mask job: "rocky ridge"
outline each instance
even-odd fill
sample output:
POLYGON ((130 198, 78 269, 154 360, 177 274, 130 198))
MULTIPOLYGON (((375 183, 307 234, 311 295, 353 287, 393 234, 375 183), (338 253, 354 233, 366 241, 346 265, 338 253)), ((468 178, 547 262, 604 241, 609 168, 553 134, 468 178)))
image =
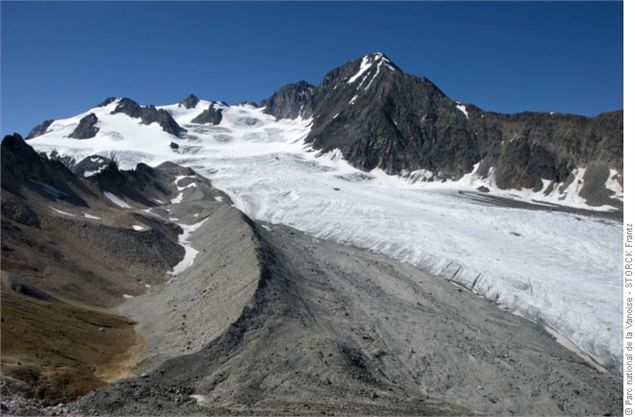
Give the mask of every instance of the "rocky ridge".
POLYGON ((579 168, 586 168, 585 181, 589 183, 583 194, 594 196, 588 200, 591 205, 612 205, 621 208, 621 202, 603 185, 610 176, 617 181, 622 182, 623 116, 621 110, 590 117, 563 114, 527 112, 509 115, 485 111, 473 105, 459 103, 449 98, 429 80, 405 73, 383 54, 374 53, 349 62, 329 72, 317 87, 303 81, 283 87, 262 103, 266 112, 280 118, 313 117, 313 126, 305 142, 324 152, 339 150, 345 159, 358 168, 368 171, 378 167, 390 174, 411 175, 420 180, 457 180, 468 174, 490 179, 500 189, 528 189, 550 193, 556 190, 563 194, 576 177, 579 168))
MULTIPOLYGON (((406 73, 382 53, 373 53, 351 61, 329 72, 317 86, 302 81, 284 86, 259 104, 265 112, 281 119, 310 118, 313 123, 306 140, 307 144, 324 153, 336 151, 353 166, 366 171, 379 168, 390 174, 401 175, 413 181, 443 181, 469 178, 488 182, 483 189, 494 187, 503 190, 525 190, 565 200, 568 194, 579 194, 591 206, 611 206, 621 210, 623 200, 616 188, 623 187, 623 111, 607 112, 594 117, 544 112, 505 114, 485 111, 472 104, 460 103, 449 98, 431 80, 406 73), (583 185, 580 191, 572 191, 578 182, 583 185)), ((176 122, 168 110, 141 106, 131 99, 122 98, 112 113, 124 113, 146 124, 158 123, 164 131, 182 139, 187 135, 186 130, 176 122)), ((223 109, 211 103, 208 108, 188 122, 192 124, 221 124, 223 109)), ((98 130, 96 116, 87 115, 70 136, 82 139, 94 137, 98 130)), ((191 94, 179 103, 178 107, 188 109, 196 107, 201 100, 191 94)), ((32 138, 45 133, 51 124, 50 120, 34 128, 26 138, 32 138)), ((99 106, 111 104, 116 99, 110 97, 99 106)))

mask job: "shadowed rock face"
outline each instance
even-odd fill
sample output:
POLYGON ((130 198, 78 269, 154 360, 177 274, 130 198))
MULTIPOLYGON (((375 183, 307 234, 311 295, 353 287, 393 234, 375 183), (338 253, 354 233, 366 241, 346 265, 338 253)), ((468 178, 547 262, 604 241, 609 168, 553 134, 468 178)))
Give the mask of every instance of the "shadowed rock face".
POLYGON ((191 94, 179 103, 179 107, 183 107, 187 109, 190 109, 195 107, 198 103, 200 101, 199 98, 191 94))
POLYGON ((104 107, 114 102, 118 98, 114 97, 110 97, 104 100, 104 101, 97 105, 97 107, 104 107))
POLYGON ((623 202, 614 198, 613 192, 605 188, 604 185, 611 175, 610 170, 604 165, 590 165, 587 169, 583 178, 584 184, 580 191, 580 195, 588 201, 592 205, 611 205, 621 207, 623 206, 623 202))
POLYGON ((36 287, 29 284, 16 275, 9 273, 2 273, 2 285, 14 292, 22 294, 26 296, 53 303, 59 303, 60 301, 46 292, 36 287))
POLYGON ((142 163, 138 164, 135 170, 120 170, 115 161, 108 161, 107 166, 98 173, 88 178, 88 180, 98 185, 101 190, 111 192, 147 206, 156 206, 156 202, 149 198, 148 195, 157 195, 163 198, 169 195, 170 191, 166 186, 166 182, 167 175, 161 171, 142 163))
POLYGON ((179 125, 166 110, 161 109, 157 109, 153 106, 141 106, 129 98, 124 98, 119 101, 117 106, 112 112, 112 114, 121 113, 127 114, 128 116, 141 119, 143 124, 147 125, 156 122, 161 126, 163 130, 175 136, 180 137, 186 130, 179 125))
POLYGON ((70 167, 71 171, 77 175, 81 177, 87 177, 96 174, 106 168, 112 161, 109 159, 100 155, 92 155, 87 157, 76 163, 73 163, 70 167))
POLYGON ((250 106, 254 107, 258 107, 258 104, 252 101, 239 101, 235 104, 237 105, 250 106))
POLYGON ((26 138, 27 140, 41 135, 45 133, 50 125, 55 121, 51 119, 52 120, 46 120, 33 128, 29 133, 26 138))
MULTIPOLYGON (((62 155, 57 152, 57 150, 53 150, 48 156, 49 160, 56 161, 60 162, 68 168, 71 169, 76 163, 76 161, 74 157, 70 155, 62 155)), ((46 153, 41 153, 42 156, 46 156, 46 153)))
POLYGON ((204 111, 196 117, 192 119, 191 123, 195 123, 204 124, 209 123, 217 125, 221 122, 222 118, 222 109, 219 108, 217 109, 214 108, 214 104, 210 104, 209 108, 204 111))
POLYGON ((1 212, 3 217, 11 219, 21 224, 22 224, 40 229, 40 221, 35 212, 22 201, 11 197, 5 198, 2 199, 1 208, 1 212))
POLYGON ((313 126, 306 141, 324 152, 340 148, 345 159, 364 171, 378 167, 393 175, 423 169, 433 172, 437 179, 456 179, 472 171, 475 164, 480 163, 478 172, 486 176, 492 167, 499 188, 529 188, 538 190, 543 187, 542 179, 563 183, 570 180, 573 169, 593 164, 622 171, 623 147, 623 112, 619 111, 602 114, 596 117, 530 112, 509 115, 483 111, 474 105, 457 103, 449 98, 429 80, 404 73, 382 54, 375 53, 350 62, 328 73, 317 87, 301 82, 283 87, 263 103, 267 113, 284 118, 313 117, 313 126))
POLYGON ((78 126, 75 129, 69 136, 76 139, 86 139, 94 137, 100 129, 96 125, 98 118, 94 113, 91 113, 81 119, 78 126))
POLYGON ((305 81, 286 85, 281 88, 272 96, 261 103, 261 106, 265 106, 269 114, 273 115, 277 118, 285 118, 294 119, 299 116, 306 117, 310 117, 314 109, 314 96, 316 88, 305 81))
POLYGON ((79 195, 78 191, 89 192, 85 185, 61 162, 47 159, 39 155, 18 135, 5 136, 2 142, 2 189, 20 197, 27 189, 39 194, 42 198, 52 201, 65 201, 80 206, 87 206, 85 200, 79 195))

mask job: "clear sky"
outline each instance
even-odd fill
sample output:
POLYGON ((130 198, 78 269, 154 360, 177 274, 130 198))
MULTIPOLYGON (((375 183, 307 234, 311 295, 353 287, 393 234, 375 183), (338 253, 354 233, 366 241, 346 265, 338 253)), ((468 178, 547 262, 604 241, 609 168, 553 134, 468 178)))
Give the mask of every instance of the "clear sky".
POLYGON ((86 110, 110 96, 128 96, 143 104, 167 104, 177 102, 191 92, 202 98, 234 102, 242 100, 261 101, 282 85, 304 79, 316 85, 330 69, 370 52, 382 51, 406 72, 428 77, 451 98, 498 112, 553 111, 591 115, 622 108, 623 80, 622 2, 525 2, 462 3, 452 2, 355 3, 179 2, 106 2, 30 3, 1 1, 1 110, 2 134, 17 132, 25 134, 41 120, 68 117, 86 110))

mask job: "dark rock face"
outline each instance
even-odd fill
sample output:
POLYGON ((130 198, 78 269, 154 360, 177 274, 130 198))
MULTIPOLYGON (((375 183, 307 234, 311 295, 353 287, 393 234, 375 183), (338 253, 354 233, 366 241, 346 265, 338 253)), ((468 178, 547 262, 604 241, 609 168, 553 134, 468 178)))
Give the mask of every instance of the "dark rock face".
POLYGON ((476 189, 479 191, 484 193, 488 193, 490 191, 488 187, 482 186, 480 186, 476 189))
POLYGON ((112 112, 112 114, 121 113, 127 114, 128 116, 141 119, 142 123, 148 125, 155 122, 159 124, 163 130, 175 136, 179 137, 187 131, 177 123, 168 112, 162 109, 157 109, 153 106, 141 106, 129 98, 124 98, 119 101, 117 106, 112 112))
POLYGON ((210 123, 216 125, 220 123, 222 119, 222 108, 214 108, 214 104, 210 104, 209 108, 204 111, 200 114, 192 119, 191 123, 195 123, 202 124, 210 123))
MULTIPOLYGON (((86 186, 61 162, 47 159, 38 154, 18 135, 4 136, 1 146, 2 181, 2 189, 18 197, 23 196, 23 191, 28 189, 46 199, 52 201, 62 200, 74 205, 86 207, 87 203, 79 196, 78 192, 90 193, 86 186)), ((7 207, 6 210, 13 211, 12 207, 7 207)), ((18 217, 25 217, 18 213, 18 217)), ((29 213, 25 212, 27 217, 29 213)))
POLYGON ((104 107, 114 102, 118 98, 114 97, 110 97, 104 100, 104 101, 97 105, 97 107, 104 107))
POLYGON ((195 107, 199 102, 199 98, 191 94, 189 96, 184 99, 179 103, 179 107, 183 107, 187 109, 190 109, 195 107))
POLYGON ((59 300, 48 293, 28 283, 15 274, 7 273, 2 273, 2 281, 11 291, 33 298, 51 303, 60 303, 59 300))
POLYGON ((315 110, 313 127, 307 139, 315 148, 327 151, 339 148, 346 159, 358 167, 368 171, 378 166, 392 174, 423 169, 431 171, 443 178, 450 178, 470 171, 473 165, 480 160, 477 140, 474 133, 467 128, 467 117, 437 87, 428 80, 403 73, 383 55, 375 54, 349 63, 330 72, 318 87, 315 97, 315 110), (367 70, 360 74, 362 63, 367 70))
POLYGON ((98 155, 92 155, 83 159, 77 163, 72 165, 71 170, 73 173, 81 177, 85 177, 100 172, 112 162, 111 160, 105 157, 98 155))
POLYGON ((585 172, 583 179, 584 180, 584 184, 580 191, 580 195, 587 200, 589 204, 598 206, 605 205, 610 205, 622 208, 623 206, 623 202, 615 198, 614 191, 610 190, 605 187, 606 182, 611 174, 609 168, 605 165, 590 165, 585 172))
POLYGON ((97 173, 87 178, 90 181, 98 185, 102 191, 108 191, 148 206, 156 206, 156 202, 150 200, 146 195, 159 195, 164 197, 170 195, 170 191, 165 185, 168 181, 166 180, 167 176, 163 171, 156 169, 142 163, 138 164, 135 170, 120 170, 116 162, 109 160, 106 167, 102 169, 97 173))
POLYGON ((311 115, 314 109, 314 103, 315 87, 304 81, 286 85, 281 88, 272 96, 260 104, 265 106, 268 113, 278 118, 287 118, 294 119, 299 116, 308 117, 311 115))
MULTIPOLYGON (((313 126, 306 140, 315 148, 327 152, 339 148, 345 159, 358 168, 368 170, 378 167, 391 174, 401 174, 419 170, 431 171, 436 179, 457 179, 473 170, 478 162, 477 175, 492 175, 501 189, 518 188, 542 189, 544 179, 563 184, 570 180, 574 169, 594 164, 623 171, 623 111, 607 113, 595 117, 529 112, 510 115, 486 112, 473 105, 457 103, 449 98, 429 80, 404 73, 384 55, 375 53, 350 62, 328 73, 316 88, 302 82, 285 86, 264 102, 265 112, 280 118, 313 117, 313 126)), ((593 201, 608 201, 604 190, 598 190, 606 196, 593 201)))
POLYGON ((39 136, 43 134, 47 131, 49 127, 54 121, 55 120, 45 120, 45 121, 34 127, 29 133, 26 137, 27 140, 39 136))
MULTIPOLYGON (((59 154, 57 150, 54 150, 50 153, 49 158, 51 160, 60 162, 70 170, 74 167, 77 161, 76 161, 74 157, 67 155, 63 155, 59 154)), ((45 159, 46 157, 46 153, 41 153, 41 154, 45 159)))
POLYGON ((578 167, 585 167, 591 164, 601 164, 621 171, 623 164, 623 128, 622 111, 599 115, 593 118, 570 115, 552 115, 548 113, 523 113, 512 115, 488 113, 476 123, 473 129, 480 135, 483 158, 496 169, 495 173, 497 185, 502 188, 530 188, 539 189, 543 186, 541 178, 560 183, 569 181, 573 170, 578 167), (497 143, 497 138, 501 138, 501 143, 497 143))
POLYGON ((81 119, 79 125, 75 129, 69 136, 76 139, 86 139, 95 137, 99 129, 96 125, 98 118, 94 113, 91 113, 81 119))
POLYGON ((21 201, 13 198, 7 199, 3 198, 1 205, 1 209, 2 215, 14 220, 19 223, 40 229, 40 220, 34 211, 21 201))
POLYGON ((252 101, 240 101, 236 103, 236 105, 243 106, 247 106, 258 107, 257 103, 256 103, 252 101))

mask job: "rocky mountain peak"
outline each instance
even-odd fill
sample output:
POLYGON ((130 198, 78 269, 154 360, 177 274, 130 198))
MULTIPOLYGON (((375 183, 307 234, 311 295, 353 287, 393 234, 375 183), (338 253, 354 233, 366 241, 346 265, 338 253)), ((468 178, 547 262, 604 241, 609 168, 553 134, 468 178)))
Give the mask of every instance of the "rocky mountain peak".
POLYGON ((366 68, 375 68, 384 66, 388 69, 392 71, 401 71, 398 66, 391 61, 386 55, 380 52, 375 52, 364 56, 360 58, 360 70, 365 67, 366 68))
POLYGON ((44 121, 36 126, 30 131, 26 137, 26 140, 28 140, 46 133, 46 132, 50 126, 54 121, 53 119, 49 119, 44 121))
POLYGON ((310 84, 306 81, 299 81, 299 82, 283 86, 269 98, 261 103, 261 106, 264 106, 266 112, 278 118, 285 118, 294 119, 300 116, 305 117, 310 117, 314 110, 314 100, 316 91, 316 87, 310 84))
POLYGON ((108 105, 109 105, 117 100, 117 98, 115 97, 110 97, 104 100, 104 101, 97 105, 97 107, 104 107, 108 105))
POLYGON ((199 98, 192 94, 190 94, 190 95, 183 99, 178 105, 179 107, 183 107, 187 109, 190 109, 195 107, 199 102, 199 98))
POLYGON ((216 108, 213 102, 209 107, 200 114, 195 117, 191 120, 191 123, 205 124, 210 123, 214 125, 218 125, 222 119, 222 108, 216 108))

